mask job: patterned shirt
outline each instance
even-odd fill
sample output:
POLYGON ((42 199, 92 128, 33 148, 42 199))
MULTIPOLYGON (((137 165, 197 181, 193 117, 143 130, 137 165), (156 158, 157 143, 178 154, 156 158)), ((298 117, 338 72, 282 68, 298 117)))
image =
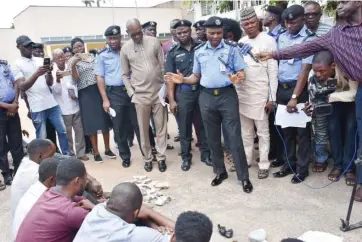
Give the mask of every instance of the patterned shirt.
POLYGON ((351 79, 362 82, 362 70, 361 66, 362 60, 362 24, 352 26, 346 22, 335 26, 326 34, 320 37, 310 41, 274 52, 273 53, 273 58, 278 60, 285 59, 289 59, 295 57, 306 57, 323 50, 328 50, 333 54, 337 65, 340 67, 341 71, 351 79))
POLYGON ((10 103, 14 100, 15 96, 14 84, 15 80, 13 75, 7 63, 8 62, 2 61, 0 59, 0 102, 10 103))
MULTIPOLYGON (((87 59, 88 60, 82 60, 77 63, 76 66, 77 71, 79 76, 79 80, 75 80, 78 90, 80 90, 97 83, 96 78, 95 74, 94 76, 94 71, 96 63, 95 59, 90 53, 87 59)), ((69 68, 71 72, 71 68, 72 64, 76 57, 72 57, 69 61, 69 68)))

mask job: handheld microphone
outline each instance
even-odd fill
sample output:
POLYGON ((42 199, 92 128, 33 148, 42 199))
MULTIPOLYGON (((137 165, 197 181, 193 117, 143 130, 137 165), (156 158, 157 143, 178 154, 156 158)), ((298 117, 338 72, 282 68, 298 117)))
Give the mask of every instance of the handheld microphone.
POLYGON ((246 46, 250 48, 246 53, 240 53, 244 55, 247 54, 256 62, 259 63, 261 62, 255 57, 251 51, 252 47, 250 45, 246 44, 240 42, 239 44, 238 42, 238 46, 241 50, 244 46, 244 45, 248 45, 246 46))

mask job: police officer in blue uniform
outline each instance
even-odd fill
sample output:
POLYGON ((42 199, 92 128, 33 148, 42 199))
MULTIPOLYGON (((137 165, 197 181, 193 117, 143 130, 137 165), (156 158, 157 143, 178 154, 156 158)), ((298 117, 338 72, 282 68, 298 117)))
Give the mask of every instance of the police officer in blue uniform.
MULTIPOLYGON (((170 109, 172 113, 178 113, 179 117, 179 122, 180 138, 182 162, 181 169, 185 171, 189 170, 191 166, 192 156, 190 152, 191 148, 192 130, 192 124, 194 112, 200 113, 198 102, 200 91, 200 87, 199 83, 193 85, 183 84, 177 85, 175 91, 175 84, 172 82, 168 82, 167 85, 168 93, 168 97, 170 105, 170 109)), ((177 73, 178 70, 185 77, 192 75, 193 71, 193 63, 195 50, 200 43, 193 40, 191 36, 191 22, 187 20, 181 20, 175 24, 176 33, 179 43, 170 49, 167 55, 165 66, 165 72, 177 73)), ((207 165, 212 166, 212 162, 210 158, 210 153, 205 132, 202 122, 200 120, 200 140, 201 144, 200 148, 201 156, 201 161, 207 165)))
POLYGON ((222 19, 218 17, 211 17, 202 25, 205 27, 208 41, 196 48, 194 59, 193 75, 184 78, 181 73, 176 74, 170 73, 165 74, 166 79, 175 83, 193 85, 200 82, 201 88, 201 92, 199 98, 199 103, 202 117, 212 157, 214 172, 217 175, 210 185, 216 186, 222 183, 222 181, 228 178, 224 162, 224 155, 222 151, 221 140, 221 124, 224 123, 227 132, 229 136, 238 179, 242 182, 244 192, 249 193, 254 189, 249 179, 248 167, 242 140, 238 102, 238 97, 234 87, 246 78, 243 70, 246 66, 237 48, 237 43, 223 40, 223 26, 222 19))
MULTIPOLYGON (((311 69, 312 56, 304 59, 298 58, 287 60, 281 60, 279 63, 279 83, 277 93, 277 104, 287 105, 287 111, 291 113, 299 111, 295 106, 299 103, 304 103, 309 100, 307 86, 308 77, 311 69)), ((297 128, 291 127, 282 129, 287 152, 285 161, 289 160, 290 164, 286 163, 281 167, 280 171, 273 174, 276 177, 284 177, 290 174, 296 173, 290 181, 295 184, 302 182, 309 174, 308 169, 311 151, 311 134, 310 123, 307 123, 306 128, 297 128), (296 139, 298 135, 298 151, 296 145, 296 139)), ((304 8, 300 5, 293 5, 285 10, 282 15, 282 19, 286 22, 287 31, 279 36, 277 43, 278 50, 308 41, 314 34, 308 30, 304 24, 304 8)))
POLYGON ((117 113, 112 119, 114 134, 118 147, 120 156, 122 160, 122 165, 126 168, 130 166, 131 153, 127 142, 127 138, 129 134, 129 128, 132 124, 137 137, 138 142, 140 143, 140 138, 139 129, 137 123, 137 117, 134 105, 132 104, 127 92, 126 88, 122 79, 122 75, 120 59, 121 37, 120 26, 111 26, 105 30, 105 35, 107 39, 107 47, 99 51, 97 58, 97 62, 95 70, 99 90, 103 100, 103 109, 108 113, 111 107, 117 113))
MULTIPOLYGON (((22 140, 22 134, 20 120, 18 113, 19 104, 18 102, 19 90, 17 86, 13 75, 6 60, 0 60, 0 169, 4 178, 4 183, 7 185, 11 185, 12 181, 12 174, 13 172, 9 167, 7 156, 9 149, 13 158, 14 172, 16 172, 24 155, 22 140)), ((5 189, 0 182, 0 190, 5 189)))

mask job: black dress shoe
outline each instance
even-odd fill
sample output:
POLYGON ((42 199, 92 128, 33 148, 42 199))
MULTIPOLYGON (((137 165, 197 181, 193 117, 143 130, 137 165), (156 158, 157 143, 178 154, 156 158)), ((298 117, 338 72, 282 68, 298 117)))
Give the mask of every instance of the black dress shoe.
POLYGON ((283 161, 277 160, 273 160, 272 162, 271 160, 270 167, 274 168, 279 167, 285 164, 285 162, 283 161))
POLYGON ((227 172, 223 172, 225 173, 222 173, 216 176, 213 180, 211 184, 211 186, 216 186, 220 185, 223 181, 224 179, 225 181, 228 177, 228 176, 227 172))
POLYGON ((213 162, 212 162, 211 158, 207 157, 209 158, 205 158, 201 160, 201 161, 207 165, 208 166, 213 166, 213 162))
POLYGON ((122 166, 126 168, 130 167, 130 163, 131 163, 129 159, 125 159, 124 161, 123 159, 122 166))
POLYGON ((303 182, 308 175, 309 174, 305 175, 297 174, 295 175, 294 175, 292 179, 291 178, 291 182, 294 184, 297 184, 303 182))
POLYGON ((9 172, 5 173, 2 173, 3 177, 4 177, 4 181, 5 185, 11 186, 9 185, 11 185, 13 180, 12 173, 13 172, 9 172))
POLYGON ((160 160, 162 161, 158 161, 158 167, 160 172, 165 172, 167 168, 165 160, 160 160))
POLYGON ((147 172, 151 172, 153 168, 152 163, 153 162, 145 162, 144 168, 147 172))
POLYGON ((246 193, 251 193, 253 190, 253 186, 249 179, 246 179, 242 181, 243 191, 246 193))
POLYGON ((281 178, 291 174, 293 174, 293 173, 288 164, 284 165, 280 170, 280 171, 273 173, 273 176, 277 178, 281 178))
POLYGON ((191 167, 191 161, 190 160, 186 160, 182 162, 181 169, 184 171, 188 171, 191 167))

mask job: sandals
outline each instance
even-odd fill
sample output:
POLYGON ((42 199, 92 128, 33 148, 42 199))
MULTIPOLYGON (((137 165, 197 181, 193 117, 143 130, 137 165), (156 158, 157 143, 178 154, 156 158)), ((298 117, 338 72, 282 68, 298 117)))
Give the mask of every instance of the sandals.
POLYGON ((347 172, 345 175, 345 181, 347 186, 354 186, 356 181, 356 177, 355 177, 354 173, 350 172, 347 172))
POLYGON ((313 167, 312 170, 314 172, 320 173, 323 172, 327 169, 328 165, 328 163, 326 162, 321 163, 315 162, 313 167))
POLYGON ((269 175, 269 170, 265 169, 259 169, 258 172, 258 178, 260 179, 264 179, 268 177, 269 175))
POLYGON ((335 182, 339 181, 340 177, 342 173, 342 171, 338 169, 332 169, 330 173, 328 175, 328 179, 331 181, 335 182))
POLYGON ((6 185, 1 181, 0 182, 0 191, 5 190, 6 189, 6 185))
POLYGON ((231 229, 227 230, 223 225, 222 227, 219 223, 218 225, 218 229, 220 234, 221 235, 227 238, 232 238, 233 236, 233 230, 231 229))

